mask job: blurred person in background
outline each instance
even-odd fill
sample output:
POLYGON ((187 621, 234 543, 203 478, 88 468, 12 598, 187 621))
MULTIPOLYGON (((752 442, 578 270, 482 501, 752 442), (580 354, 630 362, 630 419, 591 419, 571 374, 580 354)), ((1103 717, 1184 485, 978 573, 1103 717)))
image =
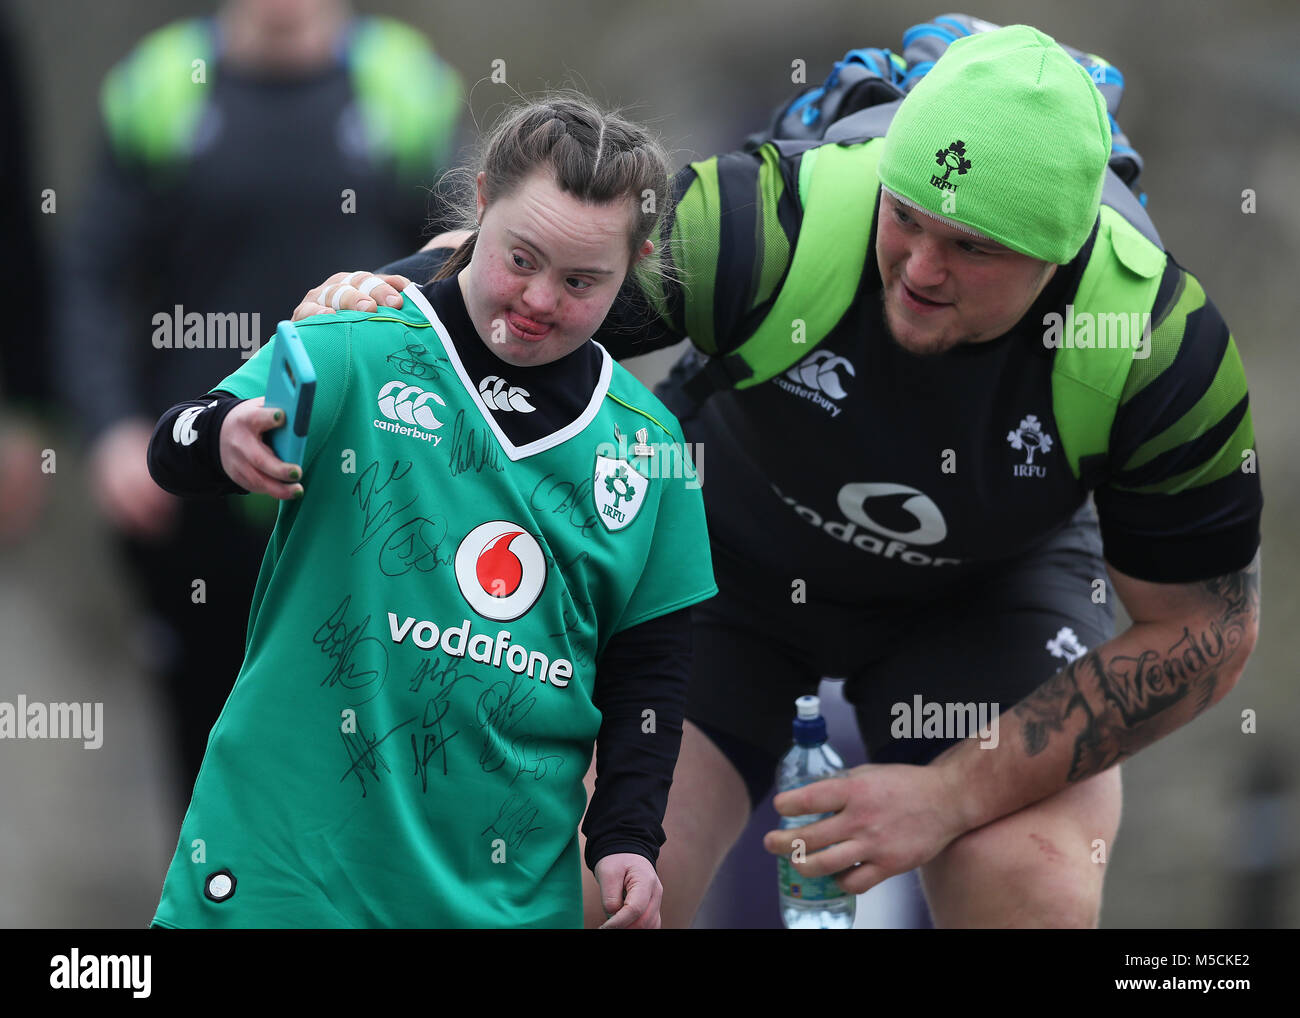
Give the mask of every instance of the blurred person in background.
POLYGON ((147 472, 146 453, 154 422, 180 392, 200 391, 244 362, 288 314, 283 295, 300 290, 340 263, 379 263, 410 247, 425 228, 432 185, 452 154, 462 95, 460 80, 416 30, 389 18, 355 17, 343 0, 228 0, 214 17, 179 21, 148 34, 106 77, 100 97, 103 139, 83 209, 62 253, 62 278, 78 296, 60 309, 57 382, 85 432, 93 498, 115 532, 150 617, 147 646, 163 679, 176 737, 179 802, 187 802, 209 734, 242 661, 251 594, 275 512, 273 500, 225 498, 182 501, 160 489, 147 472))
POLYGON ((30 311, 0 332, 0 545, 16 542, 31 530, 48 496, 50 475, 42 471, 42 448, 48 445, 43 421, 50 403, 48 284, 45 268, 45 249, 36 225, 41 196, 32 186, 30 145, 24 92, 7 7, 0 7, 0 105, 9 113, 4 143, 0 148, 0 271, 9 279, 24 279, 32 289, 30 311))

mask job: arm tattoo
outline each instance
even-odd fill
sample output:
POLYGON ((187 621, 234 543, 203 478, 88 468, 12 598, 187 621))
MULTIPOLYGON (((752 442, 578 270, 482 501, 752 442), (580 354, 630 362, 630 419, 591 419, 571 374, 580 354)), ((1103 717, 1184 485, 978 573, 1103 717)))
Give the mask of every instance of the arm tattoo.
POLYGON ((1073 783, 1106 769, 1200 714, 1211 702, 1225 665, 1232 660, 1236 669, 1245 661, 1233 661, 1259 621, 1259 555, 1249 566, 1238 572, 1196 584, 1206 606, 1202 623, 1183 627, 1182 633, 1164 650, 1144 649, 1136 655, 1089 653, 1043 684, 1013 709, 1020 721, 1025 753, 1031 757, 1045 751, 1054 734, 1064 734, 1072 715, 1079 714, 1084 727, 1075 739, 1068 779, 1073 783), (1191 704, 1190 714, 1180 706, 1184 700, 1191 704))

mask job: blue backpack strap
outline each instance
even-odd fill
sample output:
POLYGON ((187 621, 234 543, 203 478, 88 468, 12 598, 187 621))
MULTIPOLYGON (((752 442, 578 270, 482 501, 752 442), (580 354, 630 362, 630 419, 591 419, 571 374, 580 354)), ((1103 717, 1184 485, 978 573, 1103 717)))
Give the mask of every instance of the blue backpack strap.
POLYGON ((824 83, 803 92, 777 110, 767 129, 751 136, 746 145, 747 150, 753 151, 766 141, 774 139, 819 140, 830 125, 862 109, 902 99, 901 83, 905 70, 904 58, 886 49, 874 48, 852 49, 834 64, 824 83))
POLYGON ((429 177, 436 168, 449 162, 462 104, 462 86, 458 74, 435 54, 425 37, 415 29, 391 18, 367 17, 356 20, 346 49, 349 67, 366 127, 377 155, 392 160, 401 176, 412 181, 429 177))
POLYGON ((154 170, 172 169, 188 156, 210 91, 215 65, 214 20, 207 18, 176 21, 145 36, 126 58, 113 67, 105 78, 100 95, 101 111, 109 142, 120 161, 129 166, 142 166, 154 170), (202 61, 203 75, 199 75, 197 61, 202 61))

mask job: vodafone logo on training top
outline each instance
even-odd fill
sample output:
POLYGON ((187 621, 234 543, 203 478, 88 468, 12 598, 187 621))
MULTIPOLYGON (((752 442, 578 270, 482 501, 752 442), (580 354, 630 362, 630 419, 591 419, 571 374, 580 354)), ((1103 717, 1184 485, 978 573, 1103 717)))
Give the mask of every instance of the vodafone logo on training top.
POLYGON ((497 621, 511 621, 524 615, 536 601, 546 582, 546 560, 538 541, 517 524, 499 520, 482 524, 471 530, 458 547, 455 558, 455 574, 462 594, 473 609, 485 618, 497 621))

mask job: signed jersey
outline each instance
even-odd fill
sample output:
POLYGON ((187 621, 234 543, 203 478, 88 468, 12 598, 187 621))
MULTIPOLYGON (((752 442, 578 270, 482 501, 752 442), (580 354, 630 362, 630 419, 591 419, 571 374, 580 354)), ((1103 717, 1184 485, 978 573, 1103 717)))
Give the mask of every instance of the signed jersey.
MULTIPOLYGON (((400 311, 321 316, 297 324, 319 378, 304 460, 304 498, 283 503, 254 594, 244 667, 214 729, 154 920, 160 926, 576 927, 582 923, 577 829, 586 802, 582 783, 602 716, 592 702, 596 662, 613 634, 714 594, 699 482, 681 453, 678 425, 661 404, 593 342, 554 364, 521 370, 494 358, 471 330, 455 282, 408 289, 400 311)), ((270 353, 265 349, 216 388, 244 398, 264 394, 270 353)))

